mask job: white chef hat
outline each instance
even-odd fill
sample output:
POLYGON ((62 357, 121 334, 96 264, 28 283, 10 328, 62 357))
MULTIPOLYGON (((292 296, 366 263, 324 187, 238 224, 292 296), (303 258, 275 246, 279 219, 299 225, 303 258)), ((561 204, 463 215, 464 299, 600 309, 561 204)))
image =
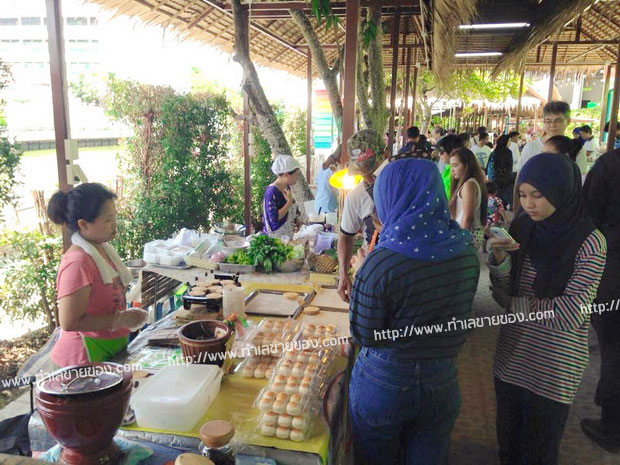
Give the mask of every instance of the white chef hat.
POLYGON ((272 172, 277 175, 288 173, 301 168, 300 164, 290 155, 278 155, 274 161, 271 168, 272 172))

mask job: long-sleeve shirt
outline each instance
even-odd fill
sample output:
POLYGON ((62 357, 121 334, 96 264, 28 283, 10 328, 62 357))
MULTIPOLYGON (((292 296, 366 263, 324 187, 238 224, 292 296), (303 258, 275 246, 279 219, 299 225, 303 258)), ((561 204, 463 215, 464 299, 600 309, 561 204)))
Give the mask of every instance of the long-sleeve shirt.
MULTIPOLYGON (((494 375, 501 380, 524 388, 536 394, 560 403, 572 404, 589 358, 588 345, 588 332, 590 321, 589 306, 595 298, 605 264, 607 248, 605 237, 596 229, 586 239, 576 255, 574 270, 562 295, 552 298, 536 298, 533 289, 536 272, 528 256, 524 258, 517 296, 512 298, 509 313, 523 316, 523 322, 513 322, 501 326, 493 370, 494 375)), ((511 258, 507 257, 500 265, 493 264, 491 255, 489 263, 490 275, 493 286, 506 289, 510 287, 511 258)))
POLYGON ((411 359, 433 359, 457 356, 467 335, 461 324, 456 325, 455 319, 466 320, 471 316, 473 299, 477 288, 480 266, 475 250, 469 245, 461 255, 439 262, 422 262, 385 248, 379 248, 370 253, 357 273, 351 295, 349 314, 351 333, 356 341, 363 346, 379 348, 393 357, 411 359))

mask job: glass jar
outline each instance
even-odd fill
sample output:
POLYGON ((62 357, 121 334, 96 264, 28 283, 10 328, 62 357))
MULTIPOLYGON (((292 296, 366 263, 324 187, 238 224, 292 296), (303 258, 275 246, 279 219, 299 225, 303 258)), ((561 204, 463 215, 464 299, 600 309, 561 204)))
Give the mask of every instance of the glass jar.
POLYGON ((215 465, 235 465, 235 456, 234 451, 231 445, 231 441, 235 432, 234 427, 230 422, 223 420, 216 420, 205 423, 200 429, 200 437, 202 441, 199 447, 200 453, 204 456, 213 461, 215 465))

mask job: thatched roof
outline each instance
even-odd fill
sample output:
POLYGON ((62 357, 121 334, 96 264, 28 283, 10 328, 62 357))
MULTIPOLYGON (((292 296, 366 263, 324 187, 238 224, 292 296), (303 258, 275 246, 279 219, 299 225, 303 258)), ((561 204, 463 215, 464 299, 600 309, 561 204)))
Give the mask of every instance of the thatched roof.
MULTIPOLYGON (((405 67, 407 47, 412 49, 412 63, 428 64, 441 76, 455 68, 480 67, 500 69, 517 68, 548 70, 555 41, 557 48, 558 72, 570 71, 591 72, 603 66, 605 62, 615 62, 616 45, 620 32, 620 0, 433 0, 382 0, 383 12, 384 67, 392 66, 393 49, 390 43, 391 19, 397 11, 401 11, 398 67, 405 67), (531 26, 525 29, 494 31, 464 31, 457 28, 461 24, 501 23, 516 21, 530 22, 531 26), (454 52, 490 52, 503 52, 502 57, 454 58, 454 52)), ((137 17, 149 24, 161 25, 182 37, 197 40, 231 53, 234 42, 234 30, 230 0, 88 0, 118 14, 137 17)), ((306 41, 288 13, 290 8, 302 8, 310 15, 310 2, 244 0, 250 19, 250 50, 253 61, 266 66, 281 69, 300 76, 306 73, 306 41)), ((331 0, 332 9, 341 20, 341 27, 327 31, 323 26, 317 30, 330 64, 337 58, 337 47, 344 43, 345 2, 331 0)), ((361 0, 361 6, 367 5, 376 0, 361 0)))

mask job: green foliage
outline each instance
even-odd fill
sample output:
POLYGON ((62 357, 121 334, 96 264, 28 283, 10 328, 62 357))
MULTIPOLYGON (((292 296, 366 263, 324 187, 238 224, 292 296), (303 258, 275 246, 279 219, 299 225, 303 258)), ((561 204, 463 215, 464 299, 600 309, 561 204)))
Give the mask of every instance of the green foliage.
POLYGON ((2 211, 6 206, 14 204, 17 199, 15 189, 19 183, 16 177, 19 169, 20 162, 23 152, 18 144, 11 143, 7 137, 0 137, 0 220, 2 220, 2 211))
POLYGON ((312 0, 312 14, 316 19, 319 26, 322 24, 322 20, 325 19, 326 21, 326 30, 329 30, 331 28, 336 29, 339 24, 339 20, 332 12, 330 0, 312 0))
POLYGON ((279 239, 262 234, 253 238, 247 250, 247 255, 253 264, 261 268, 268 273, 272 271, 274 266, 279 266, 287 260, 293 248, 285 244, 279 239))
POLYGON ((5 232, 0 235, 0 247, 9 251, 10 255, 6 257, 5 264, 0 269, 0 311, 13 319, 26 319, 34 321, 43 315, 46 319, 50 328, 55 326, 54 316, 57 310, 55 286, 58 267, 62 253, 62 239, 58 236, 48 236, 37 231, 21 232, 5 232))
POLYGON ((372 41, 376 39, 377 33, 377 25, 365 18, 361 22, 361 29, 360 34, 363 40, 364 49, 367 49, 372 41))
POLYGON ((600 132, 600 123, 601 111, 600 106, 596 108, 584 108, 575 110, 571 110, 571 116, 572 120, 567 129, 566 134, 572 134, 573 129, 576 127, 580 127, 586 124, 592 127, 593 133, 596 137, 600 132), (586 123, 583 122, 584 119, 591 120, 586 123), (581 121, 577 122, 573 120, 580 119, 581 121))
POLYGON ((225 263, 233 264, 246 265, 253 265, 254 263, 252 259, 248 255, 244 249, 234 253, 225 258, 225 263))
MULTIPOLYGON (((19 183, 16 178, 18 171, 21 158, 23 152, 20 146, 12 142, 4 135, 6 128, 6 121, 4 115, 4 101, 0 99, 0 222, 2 219, 2 212, 5 207, 14 204, 17 199, 15 189, 19 183)), ((4 90, 12 81, 12 77, 9 65, 0 59, 0 91, 4 90)))
POLYGON ((283 120, 281 123, 286 137, 289 142, 293 152, 291 155, 295 157, 305 156, 306 152, 306 110, 304 110, 299 108, 288 111, 282 111, 283 106, 278 112, 283 115, 283 120))
POLYGON ((113 244, 124 259, 141 257, 144 243, 155 239, 168 237, 183 227, 200 230, 209 230, 214 223, 227 219, 242 223, 243 207, 239 162, 230 154, 233 124, 230 107, 223 93, 211 92, 191 94, 179 94, 169 87, 148 85, 133 81, 121 80, 111 74, 106 77, 105 92, 97 97, 111 118, 129 125, 133 130, 132 136, 127 139, 127 151, 119 156, 120 171, 123 175, 118 203, 118 233, 113 244))
POLYGON ((255 225, 262 223, 263 205, 264 192, 275 177, 271 170, 271 166, 273 161, 271 149, 267 141, 261 134, 257 128, 253 128, 252 131, 253 138, 254 156, 251 162, 251 200, 252 198, 251 212, 252 218, 255 225))

